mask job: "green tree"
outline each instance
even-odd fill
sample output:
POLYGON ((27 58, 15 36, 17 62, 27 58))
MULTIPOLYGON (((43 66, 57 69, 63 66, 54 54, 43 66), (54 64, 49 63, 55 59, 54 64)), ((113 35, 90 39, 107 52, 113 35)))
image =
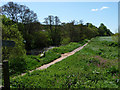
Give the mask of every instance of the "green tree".
POLYGON ((2 59, 5 60, 9 60, 10 74, 13 74, 17 72, 15 71, 20 72, 26 69, 26 64, 25 57, 24 57, 26 54, 26 49, 25 51, 23 40, 24 40, 22 35, 20 31, 18 29, 18 25, 14 23, 13 22, 13 21, 8 18, 7 17, 3 15, 2 18, 2 39, 5 40, 11 40, 15 42, 15 47, 2 47, 2 59))
POLYGON ((108 29, 107 28, 102 22, 99 27, 99 35, 102 36, 108 36, 112 35, 112 32, 108 29))
POLYGON ((24 56, 25 55, 25 51, 23 41, 23 37, 21 33, 18 29, 18 28, 17 24, 13 24, 12 20, 11 20, 5 16, 3 14, 2 19, 2 39, 5 40, 11 40, 15 42, 15 47, 3 47, 3 51, 2 49, 3 53, 3 58, 6 59, 14 58, 20 56, 24 56))
POLYGON ((52 43, 52 45, 59 45, 61 40, 60 31, 60 27, 59 29, 60 25, 59 27, 60 20, 56 15, 55 17, 51 15, 46 18, 45 19, 44 24, 45 22, 46 26, 49 26, 49 33, 52 43))
POLYGON ((87 26, 91 32, 91 34, 87 33, 91 36, 88 36, 91 38, 99 35, 98 28, 90 23, 87 23, 87 26))
POLYGON ((37 14, 35 13, 26 6, 24 5, 20 5, 16 3, 10 2, 8 2, 8 3, 4 5, 1 7, 2 11, 2 13, 1 11, 2 15, 5 15, 15 22, 28 23, 30 23, 38 21, 37 18, 37 14))
POLYGON ((33 33, 33 37, 31 38, 33 38, 31 46, 33 47, 31 48, 40 49, 41 49, 48 46, 50 43, 50 39, 48 35, 48 32, 46 31, 37 31, 39 32, 35 32, 33 33))
POLYGON ((2 11, 1 14, 7 16, 5 17, 9 17, 12 21, 12 23, 16 23, 18 26, 19 31, 21 31, 23 35, 23 37, 26 42, 25 46, 27 50, 28 49, 31 49, 31 44, 32 40, 31 36, 32 38, 32 33, 39 30, 40 23, 39 23, 37 18, 37 14, 35 13, 27 7, 28 6, 18 4, 13 2, 9 2, 1 7, 2 11))

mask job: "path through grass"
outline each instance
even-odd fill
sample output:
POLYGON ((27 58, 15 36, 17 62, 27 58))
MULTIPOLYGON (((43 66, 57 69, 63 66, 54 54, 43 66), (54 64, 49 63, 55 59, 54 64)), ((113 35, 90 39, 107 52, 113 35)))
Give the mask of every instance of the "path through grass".
POLYGON ((51 66, 47 69, 43 70, 37 70, 31 73, 28 73, 24 76, 18 77, 14 79, 11 78, 10 80, 11 84, 11 87, 26 88, 118 88, 118 84, 120 84, 119 78, 118 63, 118 55, 117 48, 118 50, 117 43, 110 40, 106 41, 108 39, 104 40, 101 40, 101 38, 94 38, 96 39, 92 39, 90 43, 84 48, 80 51, 69 57, 51 66))

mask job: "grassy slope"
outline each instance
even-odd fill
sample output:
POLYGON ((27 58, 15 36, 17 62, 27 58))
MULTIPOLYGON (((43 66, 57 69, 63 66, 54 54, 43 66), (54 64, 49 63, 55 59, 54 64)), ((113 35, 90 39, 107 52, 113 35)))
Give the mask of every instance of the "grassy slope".
POLYGON ((48 69, 44 70, 38 70, 21 77, 14 79, 11 78, 11 86, 14 87, 20 87, 35 88, 33 87, 40 88, 117 88, 118 86, 119 81, 120 83, 118 76, 118 65, 117 58, 118 60, 117 54, 118 56, 117 48, 116 44, 112 41, 104 41, 104 38, 94 38, 96 39, 92 39, 92 41, 84 48, 80 51, 69 57, 60 62, 56 63, 56 64, 49 67, 48 69))
MULTIPOLYGON (((78 43, 72 42, 70 43, 69 44, 64 46, 56 47, 50 50, 45 53, 45 57, 41 58, 40 58, 39 54, 38 56, 33 55, 29 55, 25 56, 25 60, 24 65, 22 63, 23 66, 22 67, 24 67, 24 69, 22 69, 20 65, 19 67, 19 63, 16 70, 15 67, 12 66, 13 68, 14 69, 10 69, 10 76, 12 76, 12 77, 22 73, 25 72, 30 71, 28 70, 33 70, 34 69, 50 62, 60 57, 62 53, 66 53, 71 51, 81 46, 87 42, 84 42, 78 43)), ((16 62, 15 65, 17 65, 16 62)))

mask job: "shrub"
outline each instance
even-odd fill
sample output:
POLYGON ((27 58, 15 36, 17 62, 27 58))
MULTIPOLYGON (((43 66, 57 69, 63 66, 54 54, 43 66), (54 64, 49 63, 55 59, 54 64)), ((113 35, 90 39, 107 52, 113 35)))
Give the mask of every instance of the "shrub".
POLYGON ((61 42, 62 45, 65 45, 69 43, 70 42, 70 38, 68 37, 66 38, 64 38, 61 42))
POLYGON ((25 70, 27 67, 26 62, 24 57, 16 57, 9 60, 10 74, 11 76, 11 74, 15 74, 16 72, 16 74, 21 72, 25 70))

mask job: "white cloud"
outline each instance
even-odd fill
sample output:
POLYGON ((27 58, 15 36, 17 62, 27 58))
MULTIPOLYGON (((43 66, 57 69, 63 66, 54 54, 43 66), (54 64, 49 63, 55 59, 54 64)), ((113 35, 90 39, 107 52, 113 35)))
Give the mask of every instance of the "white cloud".
POLYGON ((91 11, 98 11, 98 9, 91 9, 91 11))
POLYGON ((91 11, 97 11, 109 8, 109 7, 104 6, 99 9, 91 9, 91 11))
POLYGON ((100 10, 106 9, 110 7, 105 7, 104 5, 101 9, 100 7, 100 10))

